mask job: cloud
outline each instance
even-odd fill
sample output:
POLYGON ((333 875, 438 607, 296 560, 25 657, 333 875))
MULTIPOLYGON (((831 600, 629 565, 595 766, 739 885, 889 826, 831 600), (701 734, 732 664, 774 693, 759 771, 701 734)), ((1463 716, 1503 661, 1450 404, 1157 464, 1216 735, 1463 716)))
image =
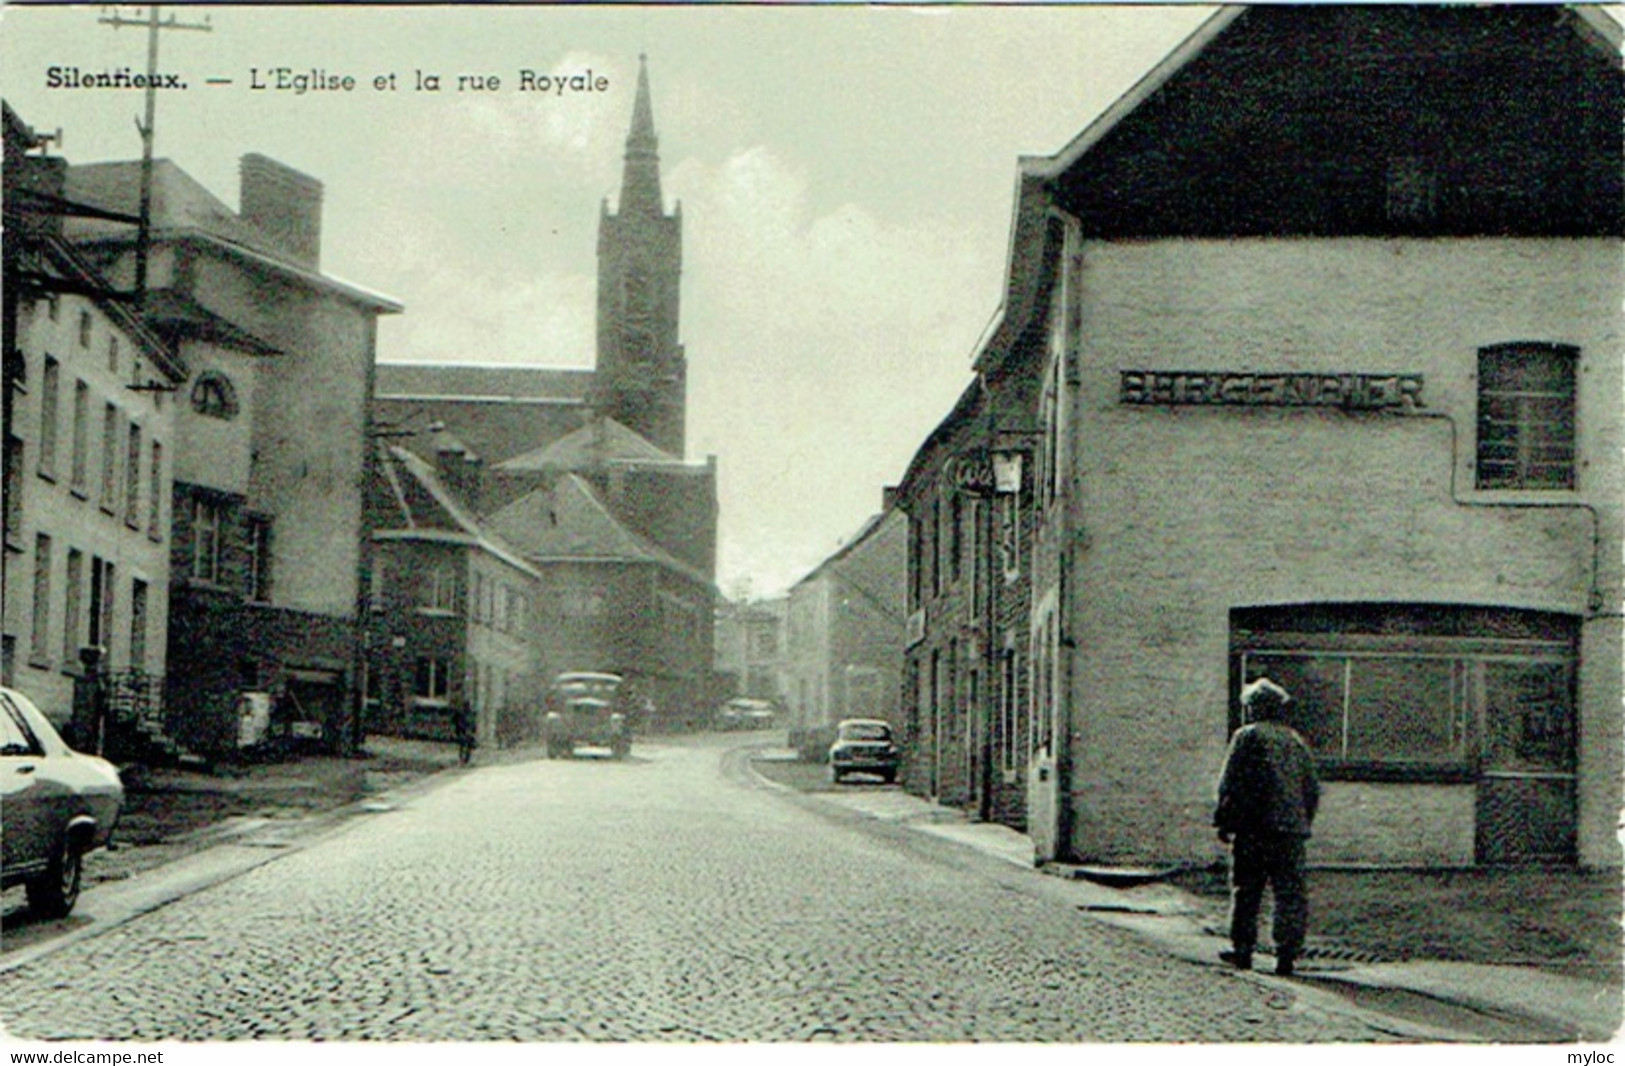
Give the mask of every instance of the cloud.
POLYGON ((749 572, 763 588, 782 587, 814 565, 880 506, 882 485, 899 477, 918 444, 946 412, 967 380, 971 347, 994 307, 1003 248, 923 214, 885 219, 854 203, 841 204, 814 212, 805 174, 767 148, 756 145, 709 167, 691 159, 673 170, 670 184, 684 202, 685 298, 683 329, 689 356, 691 453, 719 452, 723 517, 720 568, 723 580, 749 572))

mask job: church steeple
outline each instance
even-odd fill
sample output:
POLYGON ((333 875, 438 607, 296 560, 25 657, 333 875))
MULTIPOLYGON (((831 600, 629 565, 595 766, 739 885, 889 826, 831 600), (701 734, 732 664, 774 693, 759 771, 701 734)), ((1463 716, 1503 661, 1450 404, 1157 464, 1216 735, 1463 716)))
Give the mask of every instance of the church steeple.
POLYGON ((596 375, 589 399, 596 412, 615 419, 671 455, 684 456, 686 412, 686 359, 679 337, 679 298, 681 267, 681 207, 666 214, 661 193, 658 151, 646 57, 640 56, 639 76, 625 152, 618 211, 610 213, 606 198, 600 220, 596 375))
POLYGON ((658 139, 654 126, 646 56, 639 54, 640 67, 631 124, 626 143, 620 205, 620 214, 639 213, 658 216, 663 213, 658 154, 658 139))

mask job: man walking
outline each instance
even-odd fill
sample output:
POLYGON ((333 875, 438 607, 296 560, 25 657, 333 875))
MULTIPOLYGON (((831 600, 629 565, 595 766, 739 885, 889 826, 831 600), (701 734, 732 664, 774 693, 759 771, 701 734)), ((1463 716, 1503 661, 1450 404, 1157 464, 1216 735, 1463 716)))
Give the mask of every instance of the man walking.
POLYGON ((1267 882, 1274 892, 1274 933, 1277 975, 1291 976, 1305 936, 1308 908, 1304 878, 1305 848, 1320 796, 1312 755, 1300 735, 1283 721, 1291 695, 1268 678, 1260 678, 1243 686, 1240 700, 1247 723, 1233 735, 1219 786, 1214 823, 1221 841, 1232 846, 1231 949, 1220 957, 1243 971, 1251 968, 1263 891, 1267 882))

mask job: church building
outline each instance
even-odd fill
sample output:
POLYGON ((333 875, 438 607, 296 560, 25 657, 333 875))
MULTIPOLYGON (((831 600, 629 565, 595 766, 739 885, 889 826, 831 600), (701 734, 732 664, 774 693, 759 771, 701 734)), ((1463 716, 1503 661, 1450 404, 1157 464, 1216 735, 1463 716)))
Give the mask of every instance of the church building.
MULTIPOLYGON (((593 369, 474 363, 379 363, 374 416, 382 431, 400 431, 399 443, 428 462, 444 466, 443 441, 456 440, 461 474, 448 483, 475 520, 536 570, 530 620, 536 690, 564 670, 603 670, 623 674, 655 707, 644 729, 678 728, 702 719, 713 689, 712 641, 717 510, 715 458, 690 463, 686 451, 686 357, 679 336, 682 215, 678 205, 668 214, 661 189, 658 146, 646 60, 641 57, 618 203, 613 212, 606 198, 599 218, 596 364, 593 369)), ((380 553, 391 551, 388 537, 375 537, 380 553)))

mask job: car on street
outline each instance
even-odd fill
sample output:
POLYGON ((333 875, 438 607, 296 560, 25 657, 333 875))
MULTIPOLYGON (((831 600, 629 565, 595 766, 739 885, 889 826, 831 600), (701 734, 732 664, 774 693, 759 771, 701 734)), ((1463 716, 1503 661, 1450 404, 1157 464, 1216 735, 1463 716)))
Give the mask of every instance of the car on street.
POLYGON ((626 704, 628 696, 622 676, 614 673, 573 671, 557 675, 550 690, 544 720, 544 741, 548 758, 570 757, 579 746, 608 747, 615 758, 622 759, 630 754, 633 732, 633 720, 626 704))
POLYGON ((878 719, 847 719, 838 722, 835 739, 828 750, 828 761, 833 781, 839 784, 849 773, 860 773, 877 775, 888 784, 896 781, 900 760, 900 752, 896 745, 891 726, 887 721, 878 719))
POLYGON ((85 854, 108 843, 123 806, 123 786, 115 766, 99 757, 74 751, 63 741, 44 714, 22 692, 0 687, 0 810, 4 823, 0 839, 0 888, 25 884, 30 908, 44 918, 62 918, 71 911, 79 896, 85 854))

